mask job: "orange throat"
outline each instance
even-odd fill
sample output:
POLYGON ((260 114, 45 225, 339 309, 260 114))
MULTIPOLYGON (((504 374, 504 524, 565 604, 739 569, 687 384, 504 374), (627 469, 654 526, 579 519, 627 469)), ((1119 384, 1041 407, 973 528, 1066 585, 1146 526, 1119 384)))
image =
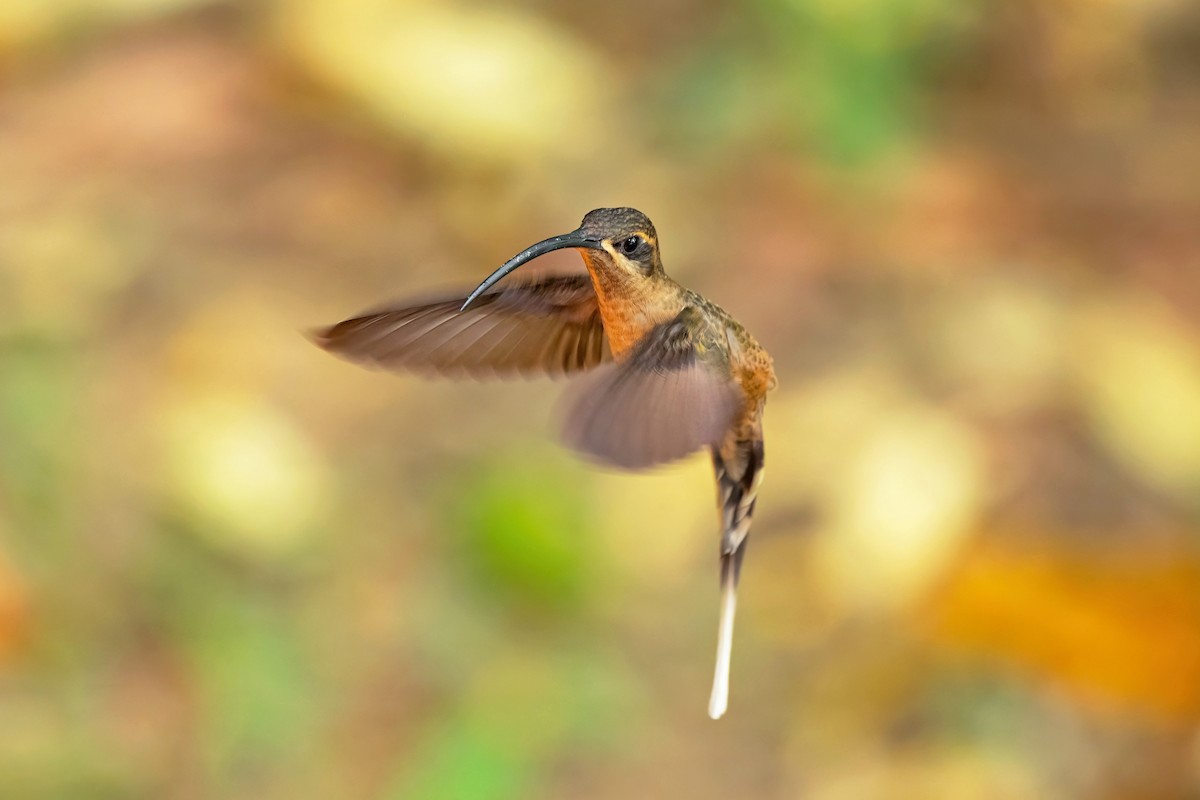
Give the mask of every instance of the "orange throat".
POLYGON ((676 285, 664 276, 647 278, 630 276, 603 261, 601 256, 583 250, 583 257, 597 295, 599 308, 613 355, 619 361, 655 326, 674 317, 682 308, 676 285))

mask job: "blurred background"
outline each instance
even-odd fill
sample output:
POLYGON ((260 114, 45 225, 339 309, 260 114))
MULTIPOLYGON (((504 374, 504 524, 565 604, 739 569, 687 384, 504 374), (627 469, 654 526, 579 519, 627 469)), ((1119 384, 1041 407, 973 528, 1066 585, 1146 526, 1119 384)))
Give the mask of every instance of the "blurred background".
POLYGON ((6 0, 0 7, 0 795, 16 798, 734 798, 1198 798, 1200 793, 1200 7, 1186 0, 607 2, 400 0, 6 0), (569 457, 549 436, 555 385, 435 383, 359 370, 311 347, 301 332, 403 296, 475 284, 510 255, 607 205, 635 205, 656 220, 670 273, 729 309, 774 354, 780 385, 767 404, 767 471, 743 580, 730 714, 717 724, 705 717, 717 614, 715 490, 705 456, 639 477, 601 471, 569 457))

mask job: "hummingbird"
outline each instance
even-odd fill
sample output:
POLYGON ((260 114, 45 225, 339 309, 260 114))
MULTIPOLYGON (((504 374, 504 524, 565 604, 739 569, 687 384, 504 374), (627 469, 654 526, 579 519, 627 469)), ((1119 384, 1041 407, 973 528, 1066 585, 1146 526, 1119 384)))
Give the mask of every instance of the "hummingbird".
POLYGON ((576 230, 535 243, 504 263, 464 298, 461 294, 395 306, 349 319, 315 333, 314 342, 332 353, 362 365, 400 371, 476 379, 542 375, 575 377, 564 398, 561 438, 571 448, 591 460, 616 468, 637 470, 671 462, 707 448, 715 471, 720 526, 720 603, 716 665, 707 713, 717 720, 727 711, 732 638, 739 579, 764 464, 763 413, 767 393, 777 385, 771 358, 747 330, 720 307, 674 281, 663 269, 657 231, 646 214, 631 208, 602 208, 588 212, 576 230), (525 281, 501 279, 543 254, 570 247, 581 254, 587 274, 548 276, 525 281))

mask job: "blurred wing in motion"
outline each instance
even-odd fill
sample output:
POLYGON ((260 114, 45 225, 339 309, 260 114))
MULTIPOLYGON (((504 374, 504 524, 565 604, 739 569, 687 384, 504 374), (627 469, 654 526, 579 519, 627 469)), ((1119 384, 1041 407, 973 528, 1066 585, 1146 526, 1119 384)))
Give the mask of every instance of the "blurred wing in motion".
POLYGON ((611 364, 571 387, 562 432, 563 441, 570 447, 601 462, 626 469, 643 468, 679 459, 702 447, 720 444, 746 401, 726 363, 704 358, 704 353, 696 347, 694 335, 699 318, 698 312, 688 307, 673 320, 656 326, 633 350, 628 358, 619 364, 611 364))
POLYGON ((486 378, 541 375, 560 376, 586 370, 612 358, 592 285, 588 275, 554 276, 532 283, 510 285, 479 297, 466 311, 460 311, 465 295, 366 314, 337 324, 314 335, 316 344, 348 360, 385 369, 435 373, 452 377, 486 378))

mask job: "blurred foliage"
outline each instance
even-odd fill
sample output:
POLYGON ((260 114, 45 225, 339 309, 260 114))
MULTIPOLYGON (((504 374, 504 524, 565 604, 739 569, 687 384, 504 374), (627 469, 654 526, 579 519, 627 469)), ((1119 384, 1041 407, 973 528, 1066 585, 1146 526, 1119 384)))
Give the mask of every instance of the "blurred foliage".
POLYGON ((594 564, 593 542, 580 493, 557 472, 535 472, 519 462, 520 452, 507 459, 483 466, 478 477, 463 476, 463 480, 445 488, 449 492, 446 528, 457 535, 455 559, 472 569, 471 583, 480 586, 487 596, 512 593, 532 608, 548 611, 567 610, 579 604, 581 594, 591 582, 588 572, 594 564))
POLYGON ((1200 794, 1200 101, 1200 12, 1188 2, 978 3, 919 0, 488 4, 466 0, 8 0, 0 5, 0 786, 3 797, 762 798, 1185 798, 1200 794), (730 715, 713 725, 703 715, 716 624, 715 527, 710 466, 702 457, 640 477, 600 472, 549 443, 550 385, 453 385, 359 371, 312 348, 301 332, 397 296, 471 284, 528 242, 571 227, 591 207, 637 205, 657 221, 671 273, 731 310, 774 354, 781 383, 767 409, 768 465, 742 590, 730 715))

